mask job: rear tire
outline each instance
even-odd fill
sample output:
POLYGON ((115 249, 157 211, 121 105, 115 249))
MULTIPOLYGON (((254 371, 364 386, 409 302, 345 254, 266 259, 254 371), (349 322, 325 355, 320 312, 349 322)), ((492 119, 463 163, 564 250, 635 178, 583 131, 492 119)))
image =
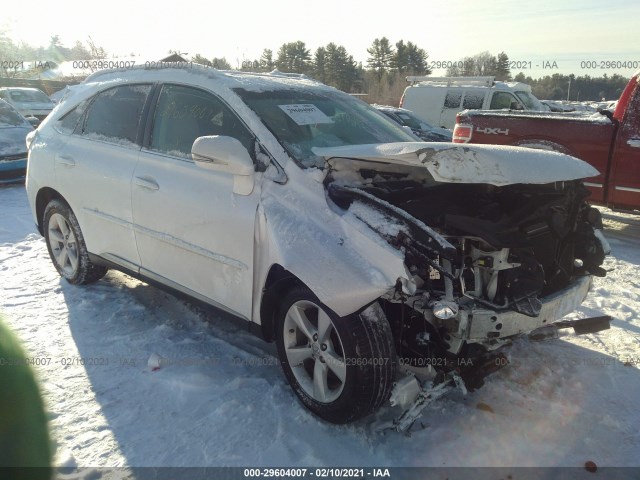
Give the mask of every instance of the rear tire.
POLYGON ((362 312, 345 317, 339 317, 324 305, 305 287, 293 287, 283 299, 276 318, 276 342, 279 356, 284 373, 297 396, 308 409, 326 421, 339 424, 350 422, 367 415, 379 408, 389 398, 396 367, 396 359, 391 330, 388 321, 379 305, 374 303, 362 312))
POLYGON ((72 284, 85 284, 95 282, 104 276, 109 271, 107 267, 96 265, 91 262, 78 221, 70 207, 60 200, 55 199, 48 204, 44 212, 43 227, 44 235, 51 260, 60 275, 72 284))

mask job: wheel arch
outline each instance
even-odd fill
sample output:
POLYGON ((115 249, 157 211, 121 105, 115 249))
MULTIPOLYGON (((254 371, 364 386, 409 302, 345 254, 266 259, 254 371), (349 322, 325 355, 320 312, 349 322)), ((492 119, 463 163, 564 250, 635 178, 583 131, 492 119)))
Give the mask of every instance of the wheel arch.
POLYGON ((36 196, 35 208, 36 210, 37 227, 40 234, 44 236, 43 225, 43 219, 45 210, 47 206, 52 200, 57 199, 69 206, 69 204, 63 196, 59 192, 52 188, 48 187, 43 187, 38 192, 36 196))
POLYGON ((522 138, 511 144, 514 146, 543 150, 553 151, 576 157, 576 154, 567 146, 556 141, 539 137, 533 138, 522 138))
POLYGON ((262 291, 263 292, 260 304, 260 316, 262 335, 265 340, 269 342, 273 342, 275 338, 275 327, 276 323, 275 318, 279 305, 279 300, 287 291, 295 286, 303 286, 309 288, 299 278, 279 264, 273 264, 270 268, 265 281, 262 291))

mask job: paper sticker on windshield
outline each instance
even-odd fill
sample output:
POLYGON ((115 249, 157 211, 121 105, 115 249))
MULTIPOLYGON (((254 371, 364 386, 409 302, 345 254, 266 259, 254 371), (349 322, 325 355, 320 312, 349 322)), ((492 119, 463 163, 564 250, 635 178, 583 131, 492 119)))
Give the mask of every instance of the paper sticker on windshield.
POLYGON ((300 125, 323 124, 333 123, 333 121, 313 104, 296 104, 292 105, 278 105, 296 124, 300 125))

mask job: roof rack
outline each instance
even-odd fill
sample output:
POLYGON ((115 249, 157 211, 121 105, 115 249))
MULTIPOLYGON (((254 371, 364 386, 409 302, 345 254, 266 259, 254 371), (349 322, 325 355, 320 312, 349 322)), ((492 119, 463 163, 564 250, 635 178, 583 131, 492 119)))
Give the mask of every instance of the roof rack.
POLYGON ((474 77, 470 76, 466 77, 440 77, 418 76, 407 76, 405 79, 413 85, 417 82, 423 82, 440 84, 446 86, 461 85, 485 86, 490 87, 494 84, 495 78, 494 76, 480 76, 474 77))

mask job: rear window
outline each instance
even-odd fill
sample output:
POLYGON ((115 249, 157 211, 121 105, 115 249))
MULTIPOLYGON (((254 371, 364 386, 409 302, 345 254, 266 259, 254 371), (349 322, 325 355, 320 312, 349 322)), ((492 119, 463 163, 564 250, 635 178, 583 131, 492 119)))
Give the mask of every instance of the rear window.
POLYGON ((482 109, 485 97, 485 93, 471 92, 466 92, 464 99, 463 106, 464 109, 482 109))
POLYGON ((97 95, 89 107, 82 134, 96 140, 107 141, 125 146, 135 145, 139 125, 144 105, 151 88, 151 85, 124 85, 107 90, 97 95))
POLYGON ((462 97, 462 93, 460 92, 448 92, 445 98, 444 107, 447 108, 459 108, 461 103, 462 97))
POLYGON ((50 99, 42 92, 38 90, 10 90, 9 93, 11 100, 13 101, 25 103, 49 103, 50 99))

